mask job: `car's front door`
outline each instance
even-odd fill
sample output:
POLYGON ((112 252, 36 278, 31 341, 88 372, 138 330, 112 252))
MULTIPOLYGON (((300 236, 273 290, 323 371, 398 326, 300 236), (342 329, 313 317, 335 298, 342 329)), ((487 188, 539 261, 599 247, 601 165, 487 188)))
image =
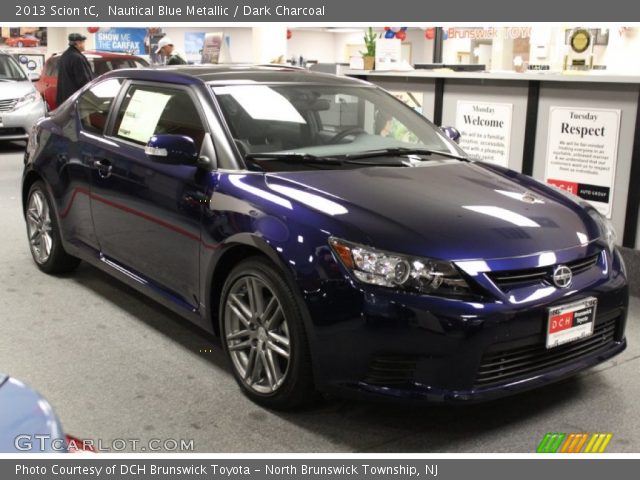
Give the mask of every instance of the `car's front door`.
POLYGON ((131 83, 125 87, 111 117, 106 136, 94 140, 91 151, 93 166, 91 205, 95 230, 104 258, 151 283, 150 287, 160 289, 187 308, 194 310, 198 308, 200 230, 202 207, 210 175, 193 165, 178 165, 153 161, 143 150, 151 135, 164 133, 189 136, 200 147, 203 142, 206 130, 196 97, 189 88, 148 83, 131 83))

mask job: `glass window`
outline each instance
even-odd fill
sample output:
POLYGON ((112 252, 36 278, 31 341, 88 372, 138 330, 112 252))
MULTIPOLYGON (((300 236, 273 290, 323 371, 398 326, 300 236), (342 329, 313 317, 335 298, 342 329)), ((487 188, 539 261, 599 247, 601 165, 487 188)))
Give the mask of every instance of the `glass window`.
POLYGON ((437 129, 423 117, 391 96, 376 88, 339 85, 338 86, 310 85, 232 85, 212 87, 236 144, 241 153, 294 152, 321 156, 340 155, 378 149, 403 147, 410 148, 424 148, 459 154, 459 150, 437 129))
POLYGON ((45 74, 46 76, 53 77, 57 77, 58 73, 59 57, 51 57, 49 61, 46 63, 45 74))
POLYGON ((14 58, 9 55, 0 55, 0 79, 5 80, 28 80, 23 70, 14 58))
POLYGON ((183 135, 192 138, 199 149, 206 131, 198 111, 192 99, 186 91, 162 87, 134 85, 129 88, 119 110, 114 128, 115 136, 130 141, 143 145, 147 143, 150 137, 157 134, 168 134, 183 135))
POLYGON ((90 62, 93 69, 96 77, 101 75, 109 71, 110 69, 107 61, 101 60, 95 60, 90 62))
POLYGON ((114 99, 119 91, 121 83, 121 79, 110 79, 97 84, 87 91, 82 94, 78 101, 78 110, 82 127, 86 131, 94 133, 102 133, 106 125, 109 111, 114 99))

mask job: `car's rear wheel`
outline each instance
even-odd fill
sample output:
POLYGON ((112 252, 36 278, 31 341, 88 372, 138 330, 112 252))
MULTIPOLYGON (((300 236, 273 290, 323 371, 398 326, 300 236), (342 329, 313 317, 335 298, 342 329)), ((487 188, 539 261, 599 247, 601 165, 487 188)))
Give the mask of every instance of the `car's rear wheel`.
POLYGON ((34 260, 39 269, 47 273, 62 273, 71 271, 77 267, 81 260, 66 253, 61 242, 57 219, 51 206, 52 204, 49 194, 43 182, 37 181, 30 188, 25 213, 30 250, 34 260))
POLYGON ((244 392, 255 402, 267 407, 277 409, 291 409, 309 402, 314 396, 314 390, 308 342, 301 316, 290 287, 271 263, 260 257, 252 257, 238 264, 229 275, 224 285, 220 310, 222 340, 226 352, 231 361, 235 378, 244 392))

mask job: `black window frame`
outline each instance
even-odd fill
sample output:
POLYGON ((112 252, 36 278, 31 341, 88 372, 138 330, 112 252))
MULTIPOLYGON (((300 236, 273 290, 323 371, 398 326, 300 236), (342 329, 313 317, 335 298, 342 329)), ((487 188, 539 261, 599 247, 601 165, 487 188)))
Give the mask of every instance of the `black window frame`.
POLYGON ((120 77, 109 77, 93 84, 80 93, 74 102, 75 106, 75 110, 76 120, 81 131, 93 135, 105 135, 105 133, 110 124, 113 113, 113 107, 118 100, 122 96, 122 91, 126 83, 126 80, 120 77), (105 124, 101 132, 92 131, 87 129, 83 124, 80 115, 80 102, 84 96, 90 92, 94 87, 101 84, 113 80, 117 80, 121 82, 119 91, 113 98, 108 112, 107 113, 105 124))
MULTIPOLYGON (((215 146, 216 140, 213 131, 207 120, 207 117, 196 93, 191 85, 176 84, 164 82, 143 80, 137 80, 127 79, 122 85, 118 96, 112 104, 109 117, 103 135, 107 139, 118 142, 143 150, 146 146, 131 140, 116 135, 114 131, 118 113, 126 97, 127 92, 133 87, 148 86, 146 87, 163 88, 185 91, 193 103, 198 114, 204 130, 204 136, 210 134, 215 146)), ((199 147, 199 152, 203 149, 205 142, 203 141, 199 147)))

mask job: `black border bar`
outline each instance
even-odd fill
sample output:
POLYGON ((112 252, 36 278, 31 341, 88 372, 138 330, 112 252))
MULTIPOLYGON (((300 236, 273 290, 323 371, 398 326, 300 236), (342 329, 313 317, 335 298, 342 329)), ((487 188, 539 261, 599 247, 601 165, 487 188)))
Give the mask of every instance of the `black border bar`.
POLYGON ((640 88, 639 90, 634 135, 634 141, 632 150, 630 174, 629 175, 630 180, 628 189, 624 228, 624 232, 622 246, 635 249, 640 206, 640 88))

